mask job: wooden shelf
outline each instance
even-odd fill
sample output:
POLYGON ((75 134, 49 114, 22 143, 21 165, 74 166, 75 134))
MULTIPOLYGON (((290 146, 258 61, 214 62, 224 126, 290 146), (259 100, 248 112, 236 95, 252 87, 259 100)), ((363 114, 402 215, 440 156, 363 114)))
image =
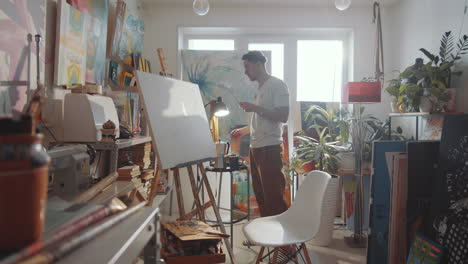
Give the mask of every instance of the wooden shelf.
POLYGON ((432 116, 442 116, 458 114, 463 114, 462 112, 452 113, 439 113, 421 112, 411 112, 409 113, 390 113, 389 116, 392 117, 407 117, 432 116))
POLYGON ((129 139, 119 139, 114 142, 100 142, 92 143, 93 147, 97 150, 113 150, 120 149, 152 141, 151 137, 149 136, 139 136, 129 139))
POLYGON ((128 91, 132 92, 137 93, 138 91, 136 86, 129 86, 119 85, 115 85, 109 84, 109 87, 110 85, 112 91, 128 91))

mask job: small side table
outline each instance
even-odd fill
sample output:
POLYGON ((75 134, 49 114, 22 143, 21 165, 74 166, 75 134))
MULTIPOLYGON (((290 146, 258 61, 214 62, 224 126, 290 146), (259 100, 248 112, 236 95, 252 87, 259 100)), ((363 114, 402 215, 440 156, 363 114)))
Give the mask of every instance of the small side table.
MULTIPOLYGON (((231 169, 230 167, 224 168, 217 168, 210 166, 206 168, 206 172, 211 172, 220 173, 221 178, 223 172, 228 172, 230 175, 230 187, 231 191, 230 208, 228 209, 224 208, 220 208, 219 203, 220 200, 218 198, 218 208, 221 209, 230 211, 230 221, 224 222, 222 224, 230 224, 231 240, 231 247, 233 247, 233 225, 245 219, 250 220, 250 175, 249 168, 245 165, 241 164, 237 169, 231 169), (232 185, 233 187, 233 172, 238 171, 244 171, 244 169, 247 173, 247 211, 246 215, 237 219, 233 219, 234 205, 234 195, 232 185)), ((219 188, 219 194, 218 192, 219 198, 221 195, 221 188, 219 188)))

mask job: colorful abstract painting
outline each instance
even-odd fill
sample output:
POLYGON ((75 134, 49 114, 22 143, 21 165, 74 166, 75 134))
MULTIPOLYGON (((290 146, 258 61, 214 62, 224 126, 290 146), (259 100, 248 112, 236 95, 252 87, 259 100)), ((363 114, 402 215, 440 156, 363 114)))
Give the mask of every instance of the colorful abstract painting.
POLYGON ((119 1, 117 5, 116 15, 116 19, 114 35, 112 49, 112 55, 124 61, 132 62, 132 54, 141 54, 143 48, 144 28, 144 24, 143 20, 138 17, 133 10, 129 9, 125 4, 119 1))
POLYGON ((408 254, 407 264, 436 264, 440 263, 443 251, 441 246, 430 240, 418 233, 416 233, 413 243, 411 247, 409 255, 408 254))
POLYGON ((219 119, 219 134, 222 141, 230 141, 230 131, 237 126, 249 125, 249 117, 239 106, 239 101, 246 101, 253 102, 257 87, 257 83, 250 81, 244 73, 244 68, 242 60, 242 55, 246 52, 236 51, 211 51, 189 50, 182 50, 183 75, 183 79, 199 85, 200 90, 205 104, 212 100, 216 100, 220 95, 231 113, 227 116, 219 119))
MULTIPOLYGON (((0 39, 0 81, 32 81, 30 88, 35 90, 36 70, 36 57, 37 53, 33 35, 39 34, 43 37, 40 46, 40 79, 44 81, 44 63, 45 15, 46 13, 44 0, 15 0, 13 1, 0 1, 0 32, 2 36, 0 39), (31 43, 28 39, 28 34, 32 34, 31 43), (28 75, 28 67, 30 70, 28 75)), ((27 98, 26 92, 28 87, 0 87, 0 116, 11 115, 17 117, 21 112, 26 102, 27 98)))
POLYGON ((60 0, 58 3, 58 22, 57 39, 56 43, 57 47, 56 58, 56 84, 60 85, 85 84, 86 59, 86 28, 88 19, 84 13, 66 3, 65 0, 60 0))
POLYGON ((104 84, 106 63, 106 52, 107 30, 109 7, 109 0, 68 0, 68 3, 83 13, 87 14, 88 20, 86 32, 87 32, 86 63, 85 81, 91 83, 104 84))

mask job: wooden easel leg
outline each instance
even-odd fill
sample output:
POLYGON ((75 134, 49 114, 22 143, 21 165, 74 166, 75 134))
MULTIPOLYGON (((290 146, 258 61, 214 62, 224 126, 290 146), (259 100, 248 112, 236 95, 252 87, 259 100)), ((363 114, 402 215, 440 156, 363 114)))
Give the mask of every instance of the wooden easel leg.
MULTIPOLYGON (((227 234, 220 215, 219 210, 216 204, 214 196, 208 180, 206 174, 205 170, 202 163, 198 163, 198 167, 200 171, 203 183, 205 185, 208 196, 213 208, 214 212, 216 216, 217 222, 221 229, 222 233, 227 234)), ((224 241, 230 257, 231 263, 235 263, 231 245, 230 240, 229 238, 224 238, 224 241)))
POLYGON ((183 194, 182 194, 180 178, 179 170, 178 168, 174 168, 173 172, 174 176, 174 180, 176 189, 177 199, 178 204, 179 214, 180 219, 184 220, 185 212, 183 198, 183 194))
POLYGON ((259 252, 257 257, 256 262, 255 264, 259 264, 263 256, 263 254, 265 249, 266 248, 262 246, 259 252))
POLYGON ((187 169, 191 185, 192 192, 194 197, 194 201, 196 206, 197 213, 201 221, 205 221, 204 212, 204 211, 200 202, 200 201, 195 180, 192 166, 191 165, 187 167, 187 169))
POLYGON ((302 242, 301 247, 305 257, 306 261, 307 264, 311 264, 311 260, 306 246, 304 242, 303 244, 302 242))
POLYGON ((155 195, 156 197, 157 190, 157 186, 159 182, 161 175, 162 170, 161 169, 159 165, 157 165, 154 179, 152 184, 151 187, 150 195, 149 196, 147 205, 150 206, 152 206, 155 195))

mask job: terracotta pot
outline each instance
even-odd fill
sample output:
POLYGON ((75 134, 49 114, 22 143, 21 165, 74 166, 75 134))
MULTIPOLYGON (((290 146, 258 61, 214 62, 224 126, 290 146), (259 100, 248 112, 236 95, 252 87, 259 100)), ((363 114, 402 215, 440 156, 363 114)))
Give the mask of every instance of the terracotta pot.
POLYGON ((20 249, 39 239, 43 231, 47 196, 48 178, 48 167, 50 160, 46 152, 41 145, 42 137, 25 134, 19 134, 15 135, 0 135, 0 235, 0 252, 5 253, 20 249))

